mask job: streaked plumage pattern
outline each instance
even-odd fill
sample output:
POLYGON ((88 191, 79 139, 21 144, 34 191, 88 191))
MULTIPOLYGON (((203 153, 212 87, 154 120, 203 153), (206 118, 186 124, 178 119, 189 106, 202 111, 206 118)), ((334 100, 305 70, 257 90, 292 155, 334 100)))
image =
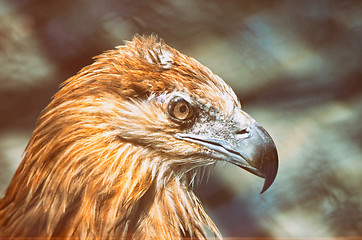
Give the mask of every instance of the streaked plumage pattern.
MULTIPOLYGON (((114 238, 151 239, 180 239, 186 237, 205 239, 205 226, 220 238, 219 231, 205 212, 200 201, 193 191, 194 183, 204 168, 226 158, 222 152, 239 143, 234 134, 245 136, 255 121, 240 109, 240 104, 231 88, 222 80, 197 61, 182 54, 165 44, 155 36, 147 37, 136 37, 125 45, 96 57, 94 63, 84 68, 76 75, 65 82, 41 115, 25 152, 24 157, 10 184, 4 197, 0 202, 0 237, 41 237, 46 240, 53 237, 91 239, 114 238), (222 146, 223 150, 206 147, 210 140, 202 140, 206 136, 226 141, 212 145, 222 146), (176 114, 174 107, 176 101, 184 101, 176 114), (191 111, 184 115, 186 106, 191 111), (235 132, 233 128, 241 130, 235 132)), ((240 166, 266 179, 267 188, 275 178, 277 161, 267 168, 263 167, 268 159, 263 155, 261 160, 251 167, 240 166)))

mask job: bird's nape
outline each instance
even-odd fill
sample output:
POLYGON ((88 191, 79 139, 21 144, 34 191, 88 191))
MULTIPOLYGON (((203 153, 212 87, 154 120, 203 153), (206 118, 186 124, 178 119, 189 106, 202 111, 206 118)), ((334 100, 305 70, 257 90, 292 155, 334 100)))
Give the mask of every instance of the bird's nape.
POLYGON ((186 56, 167 45, 155 36, 145 37, 136 36, 133 41, 97 56, 94 63, 84 68, 77 74, 66 81, 40 116, 21 163, 0 203, 0 237, 13 238, 25 237, 75 239, 121 238, 142 239, 181 239, 187 237, 206 240, 206 228, 210 229, 217 237, 222 238, 217 228, 205 211, 190 182, 199 167, 204 167, 219 161, 227 161, 265 179, 263 193, 274 182, 278 166, 278 158, 275 145, 269 134, 249 115, 243 111, 233 90, 219 77, 194 59, 186 56))

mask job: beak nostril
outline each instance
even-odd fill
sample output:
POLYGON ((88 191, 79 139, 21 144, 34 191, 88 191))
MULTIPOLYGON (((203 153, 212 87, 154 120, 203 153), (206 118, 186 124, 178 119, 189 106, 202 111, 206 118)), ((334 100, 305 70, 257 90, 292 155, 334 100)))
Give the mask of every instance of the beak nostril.
POLYGON ((235 133, 239 135, 249 134, 249 130, 247 129, 243 129, 238 131, 235 133))

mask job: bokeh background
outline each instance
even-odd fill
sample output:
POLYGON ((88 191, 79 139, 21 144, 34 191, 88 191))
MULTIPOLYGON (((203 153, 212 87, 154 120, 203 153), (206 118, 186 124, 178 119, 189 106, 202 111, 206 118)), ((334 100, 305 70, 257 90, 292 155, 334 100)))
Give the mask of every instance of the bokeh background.
POLYGON ((0 196, 4 191, 21 159, 21 155, 32 133, 37 117, 57 90, 60 83, 91 62, 93 56, 131 39, 135 33, 144 34, 156 33, 170 45, 182 52, 197 59, 221 77, 232 86, 242 102, 244 109, 252 115, 267 129, 274 139, 279 150, 280 166, 276 181, 266 193, 259 195, 264 181, 232 165, 218 165, 207 182, 202 183, 199 190, 208 211, 225 237, 305 238, 342 237, 362 238, 362 16, 362 0, 306 0, 300 1, 278 0, 256 0, 252 1, 232 0, 159 0, 137 1, 133 0, 109 1, 86 0, 80 1, 67 0, 59 1, 37 0, 0 0, 0 196))

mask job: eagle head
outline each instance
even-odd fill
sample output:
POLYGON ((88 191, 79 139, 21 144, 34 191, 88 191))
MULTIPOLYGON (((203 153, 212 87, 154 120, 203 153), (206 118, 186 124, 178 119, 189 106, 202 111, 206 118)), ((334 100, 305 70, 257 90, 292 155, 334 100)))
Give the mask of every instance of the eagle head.
POLYGON ((220 162, 229 162, 266 180, 261 192, 266 191, 274 181, 278 166, 277 150, 271 136, 252 117, 243 110, 234 92, 223 80, 193 58, 187 56, 170 47, 154 36, 146 37, 137 36, 130 42, 97 56, 94 62, 63 83, 61 88, 41 115, 25 152, 24 157, 4 197, 0 202, 0 230, 8 236, 27 236, 77 238, 93 238, 130 237, 135 239, 150 238, 175 239, 185 237, 205 238, 205 225, 219 236, 217 229, 205 212, 200 201, 193 191, 193 182, 199 174, 199 169, 220 162))

